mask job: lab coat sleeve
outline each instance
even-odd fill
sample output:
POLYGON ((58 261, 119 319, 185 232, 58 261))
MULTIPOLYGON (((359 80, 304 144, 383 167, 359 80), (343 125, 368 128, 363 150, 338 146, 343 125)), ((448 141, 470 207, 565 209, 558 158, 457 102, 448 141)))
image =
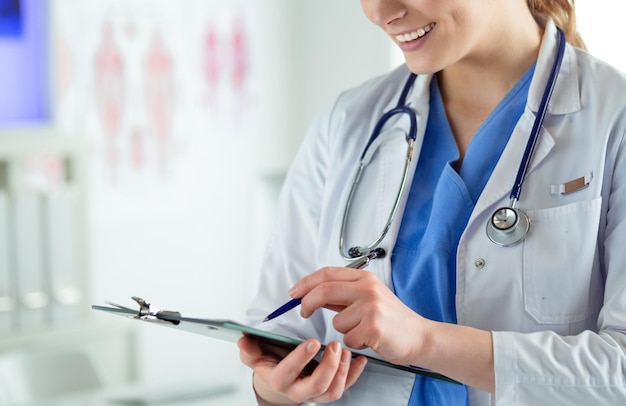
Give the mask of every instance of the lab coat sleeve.
MULTIPOLYGON (((331 116, 331 108, 321 114, 311 125, 287 174, 279 198, 275 223, 265 249, 264 257, 260 264, 258 285, 256 296, 248 306, 246 314, 246 323, 262 329, 302 339, 313 337, 321 340, 324 335, 324 325, 322 312, 317 312, 309 319, 303 319, 299 314, 299 308, 294 309, 277 318, 265 323, 261 321, 271 312, 290 299, 287 292, 296 281, 317 269, 316 256, 319 218, 328 162, 327 143, 329 121, 331 116)), ((244 368, 244 373, 250 393, 254 397, 252 381, 252 371, 248 368, 244 368)))
POLYGON ((290 299, 287 291, 299 279, 317 270, 319 266, 316 256, 319 236, 319 222, 328 166, 328 150, 329 125, 332 109, 327 109, 311 125, 295 158, 288 172, 279 197, 276 223, 266 248, 264 258, 261 264, 257 295, 248 308, 246 319, 249 324, 272 331, 304 339, 311 337, 323 339, 325 326, 321 320, 322 312, 316 312, 310 319, 302 319, 298 307, 267 323, 261 323, 265 316, 290 299))
POLYGON ((626 255, 623 248, 626 237, 626 148, 623 135, 613 166, 605 176, 612 178, 603 199, 609 198, 603 240, 598 242, 603 248, 603 261, 606 275, 603 306, 599 314, 597 332, 587 331, 571 336, 562 336, 550 331, 532 333, 494 332, 493 336, 496 382, 496 405, 568 404, 591 405, 610 405, 625 404, 626 398, 626 255))

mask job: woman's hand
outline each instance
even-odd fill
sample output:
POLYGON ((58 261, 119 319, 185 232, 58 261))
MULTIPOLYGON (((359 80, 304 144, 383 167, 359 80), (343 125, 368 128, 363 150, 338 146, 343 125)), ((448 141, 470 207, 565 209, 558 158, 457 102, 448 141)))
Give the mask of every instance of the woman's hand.
POLYGON ((491 332, 460 325, 436 322, 422 317, 399 300, 392 291, 370 272, 349 268, 333 268, 327 267, 319 270, 298 281, 288 293, 294 298, 301 298, 301 315, 308 318, 315 310, 324 307, 338 312, 332 321, 335 329, 344 334, 343 340, 346 346, 358 349, 369 347, 383 358, 392 363, 417 365, 427 368, 474 387, 494 393, 495 379, 493 361, 493 345, 491 332))
POLYGON ((352 359, 351 351, 341 348, 340 342, 333 342, 328 345, 321 360, 312 373, 308 374, 306 367, 313 359, 320 349, 321 345, 318 340, 310 339, 304 342, 283 357, 275 351, 268 351, 255 338, 243 336, 238 342, 241 360, 254 371, 254 389, 261 404, 270 405, 291 405, 307 402, 325 403, 339 399, 345 390, 349 388, 357 379, 363 370, 366 363, 366 358, 362 356, 352 359))
POLYGON ((333 319, 333 327, 344 335, 344 342, 347 346, 358 349, 369 347, 385 359, 391 362, 401 364, 410 364, 415 362, 425 344, 425 330, 430 323, 399 300, 391 290, 381 282, 377 276, 370 272, 348 268, 336 268, 326 267, 298 281, 288 293, 293 297, 302 299, 301 312, 302 317, 308 317, 317 309, 322 307, 339 312, 333 319))

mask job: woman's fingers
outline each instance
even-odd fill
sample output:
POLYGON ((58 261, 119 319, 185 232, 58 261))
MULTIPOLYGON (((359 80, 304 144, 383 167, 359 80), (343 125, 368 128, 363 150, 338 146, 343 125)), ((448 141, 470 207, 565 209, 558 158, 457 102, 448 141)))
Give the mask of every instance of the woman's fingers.
POLYGON ((240 350, 240 358, 243 363, 248 366, 252 368, 257 360, 263 356, 262 351, 256 339, 247 336, 243 336, 238 340, 237 344, 240 350))
MULTIPOLYGON (((325 395, 338 372, 341 358, 341 345, 337 342, 333 342, 328 345, 325 350, 321 360, 311 375, 303 377, 299 375, 299 379, 293 380, 291 385, 287 387, 281 387, 277 389, 289 395, 291 399, 299 402, 312 401, 325 395)), ((290 376, 282 368, 282 363, 276 368, 277 376, 281 376, 281 383, 291 380, 282 378, 290 376)))
POLYGON ((354 384, 366 365, 366 359, 364 356, 354 360, 353 361, 351 352, 346 349, 342 349, 340 355, 340 361, 335 375, 324 393, 317 397, 309 399, 314 402, 329 402, 339 399, 348 388, 354 384))
POLYGON ((312 375, 306 378, 301 381, 302 388, 294 387, 296 394, 291 398, 300 401, 307 401, 320 403, 324 403, 336 400, 342 396, 346 389, 353 385, 360 375, 363 370, 366 363, 366 357, 359 357, 355 360, 352 359, 352 355, 350 351, 346 349, 342 349, 338 342, 332 342, 326 349, 320 363, 312 375))
POLYGON ((352 359, 346 380, 345 389, 349 389, 357 380, 365 368, 367 362, 367 358, 362 355, 352 359))
POLYGON ((316 402, 328 402, 340 398, 345 390, 354 384, 363 370, 366 363, 366 358, 362 356, 353 359, 350 351, 342 348, 339 342, 332 342, 326 348, 319 363, 311 374, 305 373, 306 366, 314 359, 321 346, 319 342, 313 339, 307 340, 281 359, 279 355, 268 353, 263 348, 254 338, 242 337, 238 343, 240 350, 240 356, 243 362, 255 370, 255 388, 260 396, 266 399, 290 399, 295 402, 311 401, 316 402))
POLYGON ((306 276, 298 281, 288 292, 291 297, 295 298, 299 298, 307 294, 313 288, 324 282, 339 281, 354 281, 358 279, 363 271, 351 268, 331 267, 326 267, 306 276))
POLYGON ((276 367, 273 372, 274 378, 271 383, 273 387, 282 392, 287 390, 297 382, 302 380, 303 371, 309 362, 314 358, 321 348, 319 341, 312 339, 308 339, 297 347, 286 356, 282 360, 276 367))

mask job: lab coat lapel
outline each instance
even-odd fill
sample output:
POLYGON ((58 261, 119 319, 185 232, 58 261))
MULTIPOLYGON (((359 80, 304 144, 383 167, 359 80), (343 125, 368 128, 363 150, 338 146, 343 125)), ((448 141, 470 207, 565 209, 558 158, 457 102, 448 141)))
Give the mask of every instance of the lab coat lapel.
MULTIPOLYGON (((527 110, 522 116, 515 129, 479 199, 470 220, 471 221, 479 214, 486 210, 492 210, 496 204, 502 206, 502 199, 508 196, 512 190, 527 142, 536 116, 531 112, 527 110)), ((530 165, 528 173, 532 172, 548 155, 550 151, 555 145, 555 141, 548 131, 542 129, 540 133, 530 165)))
MULTIPOLYGON (((566 47, 564 58, 560 69, 554 91, 548 107, 548 114, 559 115, 572 113, 581 110, 579 79, 576 52, 572 47, 566 47)), ((528 100, 528 106, 533 112, 537 112, 553 65, 556 58, 558 43, 558 33, 555 24, 550 20, 546 26, 534 74, 529 91, 528 100)))
MULTIPOLYGON (((516 178, 525 148, 535 120, 537 110, 542 98, 548 78, 556 56, 556 49, 558 45, 558 33, 553 22, 549 21, 546 26, 545 31, 534 74, 531 82, 526 109, 513 132, 507 145, 476 205, 471 217, 470 222, 486 210, 493 210, 496 203, 502 204, 502 200, 510 193, 516 178)), ((549 115, 560 115, 572 113, 581 109, 580 93, 578 79, 578 72, 575 52, 572 47, 567 47, 554 90, 548 106, 548 112, 544 124, 550 119, 549 115)), ((544 125, 541 130, 530 164, 527 175, 531 173, 549 154, 557 142, 544 125)), ((520 200, 524 198, 523 185, 520 200)))

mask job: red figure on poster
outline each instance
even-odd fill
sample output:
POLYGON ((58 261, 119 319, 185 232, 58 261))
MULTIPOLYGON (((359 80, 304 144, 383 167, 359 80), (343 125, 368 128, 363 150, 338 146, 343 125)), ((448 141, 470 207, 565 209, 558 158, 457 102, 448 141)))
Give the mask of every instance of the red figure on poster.
POLYGON ((211 22, 208 26, 204 39, 203 54, 203 66, 204 78, 206 82, 208 104, 211 112, 216 112, 218 109, 218 88, 221 66, 220 67, 219 44, 219 37, 216 25, 211 22))
POLYGON ((172 147, 170 138, 171 134, 172 110, 174 94, 173 73, 173 64, 171 56, 164 46, 160 33, 155 31, 152 42, 147 54, 145 66, 145 92, 150 124, 155 137, 156 145, 157 162, 161 176, 167 175, 170 151, 172 147))
POLYGON ((248 58, 247 39, 245 33, 245 28, 243 18, 240 17, 236 19, 233 29, 234 29, 232 40, 232 81, 233 89, 236 95, 242 95, 248 72, 248 58))
POLYGON ((107 139, 106 155, 112 181, 116 182, 119 162, 120 161, 117 140, 121 125, 124 108, 125 89, 122 54, 114 42, 113 29, 109 21, 103 24, 101 42, 95 55, 96 102, 104 133, 107 139))

